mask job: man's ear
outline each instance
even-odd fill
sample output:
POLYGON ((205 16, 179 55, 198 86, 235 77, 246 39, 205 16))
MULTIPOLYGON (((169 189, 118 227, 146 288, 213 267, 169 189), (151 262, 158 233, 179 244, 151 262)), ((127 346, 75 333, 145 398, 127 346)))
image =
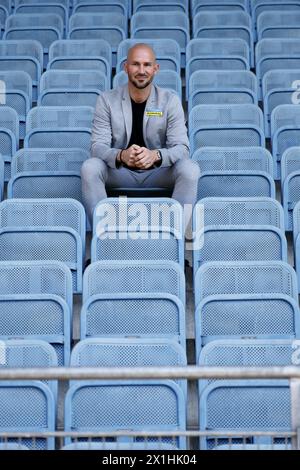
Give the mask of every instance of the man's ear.
POLYGON ((157 74, 160 68, 160 64, 156 63, 155 66, 154 73, 157 74))
POLYGON ((128 73, 128 67, 127 62, 124 62, 123 67, 124 70, 127 75, 128 73))

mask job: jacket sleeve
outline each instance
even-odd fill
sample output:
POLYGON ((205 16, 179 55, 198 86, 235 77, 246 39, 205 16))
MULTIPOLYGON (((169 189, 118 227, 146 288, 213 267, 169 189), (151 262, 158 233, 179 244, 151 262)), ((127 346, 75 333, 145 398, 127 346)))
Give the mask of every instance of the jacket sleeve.
POLYGON ((111 112, 108 104, 105 98, 102 93, 98 98, 95 109, 92 128, 91 149, 91 156, 102 159, 108 166, 112 168, 116 168, 116 158, 121 149, 111 148, 112 140, 111 118, 110 116, 111 112))
POLYGON ((182 105, 178 96, 174 94, 169 102, 167 118, 166 148, 159 149, 162 156, 162 162, 161 167, 171 166, 172 165, 179 160, 189 158, 189 143, 182 105))

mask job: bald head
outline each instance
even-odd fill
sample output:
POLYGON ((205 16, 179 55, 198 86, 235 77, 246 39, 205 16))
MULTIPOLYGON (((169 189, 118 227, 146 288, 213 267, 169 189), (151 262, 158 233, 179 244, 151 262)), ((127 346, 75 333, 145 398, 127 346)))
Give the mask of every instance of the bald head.
POLYGON ((149 87, 155 75, 159 69, 159 65, 156 63, 156 59, 155 54, 153 50, 149 45, 142 43, 138 43, 129 49, 127 57, 127 60, 124 65, 124 69, 128 76, 129 88, 131 89, 141 90, 149 87))
POLYGON ((155 53, 152 47, 145 43, 138 43, 131 47, 128 51, 127 58, 127 62, 132 60, 132 57, 135 57, 136 54, 145 52, 154 64, 156 61, 155 53))

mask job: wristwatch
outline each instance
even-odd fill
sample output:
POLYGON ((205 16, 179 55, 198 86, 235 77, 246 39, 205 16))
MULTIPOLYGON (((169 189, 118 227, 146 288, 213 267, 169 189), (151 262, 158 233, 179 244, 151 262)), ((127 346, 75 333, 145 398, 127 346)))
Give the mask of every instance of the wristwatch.
POLYGON ((157 155, 157 159, 154 164, 154 165, 159 167, 161 165, 162 161, 162 156, 160 151, 158 150, 156 150, 157 155))

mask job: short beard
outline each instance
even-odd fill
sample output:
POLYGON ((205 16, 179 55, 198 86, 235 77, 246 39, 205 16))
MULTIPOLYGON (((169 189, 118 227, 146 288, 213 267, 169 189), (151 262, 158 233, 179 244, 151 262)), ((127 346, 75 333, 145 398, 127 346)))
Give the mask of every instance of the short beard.
POLYGON ((149 86, 152 82, 154 77, 150 77, 152 78, 147 81, 147 82, 143 84, 139 84, 139 83, 132 80, 129 81, 136 87, 134 88, 136 88, 141 90, 144 89, 149 86))

